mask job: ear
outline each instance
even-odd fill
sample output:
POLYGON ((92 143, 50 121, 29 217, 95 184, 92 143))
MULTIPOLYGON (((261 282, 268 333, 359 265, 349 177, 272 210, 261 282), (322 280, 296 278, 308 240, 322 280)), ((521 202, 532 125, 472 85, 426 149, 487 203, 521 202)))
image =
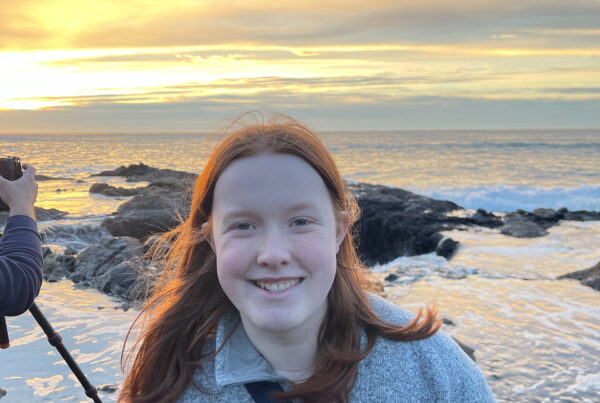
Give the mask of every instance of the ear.
POLYGON ((336 253, 339 253, 339 248, 344 239, 348 232, 350 220, 349 214, 345 210, 336 214, 336 253))
POLYGON ((212 234, 212 230, 208 222, 204 222, 201 227, 201 231, 205 234, 207 243, 208 243, 215 254, 216 254, 213 237, 212 234))

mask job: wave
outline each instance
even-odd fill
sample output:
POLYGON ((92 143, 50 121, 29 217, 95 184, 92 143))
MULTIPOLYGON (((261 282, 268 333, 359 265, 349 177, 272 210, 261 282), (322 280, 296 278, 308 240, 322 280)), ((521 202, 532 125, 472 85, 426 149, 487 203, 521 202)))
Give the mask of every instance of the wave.
POLYGON ((549 208, 558 209, 565 207, 572 211, 579 210, 600 211, 600 186, 588 185, 570 188, 554 188, 548 189, 523 186, 509 186, 495 185, 493 186, 459 187, 416 189, 409 189, 415 193, 436 199, 450 200, 467 209, 475 209, 482 208, 489 211, 502 212, 514 211, 520 209, 531 211, 537 208, 549 208))
POLYGON ((385 280, 395 284, 412 284, 421 280, 434 276, 452 280, 459 280, 464 279, 469 276, 477 276, 483 278, 495 280, 500 280, 515 279, 528 281, 545 280, 554 280, 554 277, 545 274, 529 273, 503 273, 495 271, 490 271, 460 263, 453 263, 448 261, 444 258, 433 253, 414 256, 401 256, 385 264, 372 266, 371 271, 383 273, 389 272, 395 277, 387 277, 385 280))
POLYGON ((40 229, 40 234, 44 244, 57 244, 72 249, 77 252, 91 244, 99 242, 102 238, 110 235, 106 229, 97 224, 85 224, 80 223, 76 224, 60 224, 44 226, 40 229))

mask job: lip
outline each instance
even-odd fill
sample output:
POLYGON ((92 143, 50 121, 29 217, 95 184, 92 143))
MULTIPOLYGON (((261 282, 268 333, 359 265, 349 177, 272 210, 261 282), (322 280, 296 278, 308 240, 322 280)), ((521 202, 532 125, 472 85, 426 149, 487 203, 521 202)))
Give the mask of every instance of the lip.
POLYGON ((249 280, 248 281, 253 289, 260 293, 264 296, 270 298, 274 298, 276 299, 286 295, 295 289, 302 283, 305 278, 303 277, 280 277, 276 278, 268 277, 265 277, 249 280), (280 282, 291 281, 294 280, 299 280, 298 283, 280 292, 273 292, 258 286, 255 282, 262 282, 273 283, 280 282))
POLYGON ((272 277, 267 277, 250 279, 247 281, 255 282, 259 281, 264 282, 276 282, 289 281, 298 279, 301 281, 305 278, 297 276, 292 276, 290 277, 276 277, 278 278, 272 277))

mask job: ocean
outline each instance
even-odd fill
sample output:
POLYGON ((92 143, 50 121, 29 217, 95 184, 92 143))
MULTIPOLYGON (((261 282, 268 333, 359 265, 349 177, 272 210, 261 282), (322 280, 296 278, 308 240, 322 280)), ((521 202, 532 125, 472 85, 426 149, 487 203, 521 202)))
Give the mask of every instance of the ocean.
MULTIPOLYGON (((402 273, 399 279, 385 286, 387 298, 412 311, 435 301, 443 317, 453 322, 443 329, 476 350, 476 358, 499 402, 600 401, 600 293, 571 280, 555 280, 559 275, 593 266, 600 260, 600 221, 580 222, 568 221, 551 228, 545 237, 519 240, 482 227, 445 233, 461 243, 458 252, 449 262, 435 254, 400 258, 372 270, 385 273, 402 273)), ((336 159, 342 175, 348 180, 400 187, 422 195, 452 201, 470 210, 480 208, 501 213, 518 209, 531 210, 540 207, 600 211, 600 130, 555 130, 381 131, 324 132, 319 134, 336 159)), ((118 133, 0 134, 0 155, 17 155, 35 166, 38 174, 65 179, 39 182, 38 206, 66 211, 70 214, 64 219, 39 223, 40 230, 60 228, 63 235, 48 240, 48 246, 58 251, 68 246, 78 251, 107 234, 99 225, 103 217, 115 211, 125 200, 89 194, 89 187, 98 181, 125 187, 141 186, 121 178, 89 176, 100 171, 141 162, 151 166, 199 173, 220 135, 204 133, 118 133), (80 227, 94 228, 81 236, 80 227)), ((37 302, 93 384, 119 386, 123 379, 119 361, 124 337, 137 314, 134 308, 123 312, 120 301, 93 290, 77 289, 68 281, 44 284, 37 302)), ((13 347, 0 351, 0 386, 8 391, 2 402, 89 402, 79 384, 29 314, 7 320, 13 347)), ((116 401, 117 392, 101 391, 102 400, 116 401)))

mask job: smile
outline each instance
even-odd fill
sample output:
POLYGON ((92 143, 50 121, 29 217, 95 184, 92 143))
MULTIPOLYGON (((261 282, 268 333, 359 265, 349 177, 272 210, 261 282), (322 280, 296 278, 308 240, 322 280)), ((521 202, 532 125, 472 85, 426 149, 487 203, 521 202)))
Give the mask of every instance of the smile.
POLYGON ((252 282, 258 287, 264 289, 271 292, 278 293, 282 292, 288 289, 293 287, 301 282, 301 279, 297 278, 295 279, 286 280, 280 281, 264 281, 258 280, 252 282))

